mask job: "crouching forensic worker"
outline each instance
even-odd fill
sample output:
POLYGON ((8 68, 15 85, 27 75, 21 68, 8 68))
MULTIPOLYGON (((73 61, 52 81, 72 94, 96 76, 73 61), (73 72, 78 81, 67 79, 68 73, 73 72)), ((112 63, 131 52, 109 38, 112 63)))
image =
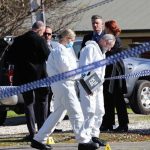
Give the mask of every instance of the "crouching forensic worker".
MULTIPOLYGON (((87 142, 86 138, 82 137, 80 131, 82 127, 84 119, 81 107, 76 91, 76 76, 74 76, 74 77, 56 82, 51 85, 52 91, 54 95, 54 112, 52 112, 42 127, 39 131, 35 136, 34 139, 31 144, 31 147, 38 149, 46 150, 50 150, 52 149, 51 145, 47 145, 46 143, 47 139, 52 132, 53 132, 58 122, 60 122, 64 117, 67 111, 73 130, 74 131, 76 140, 80 143, 84 143, 86 140, 87 142)), ((72 48, 71 48, 75 39, 75 34, 71 29, 67 29, 63 31, 62 31, 60 35, 59 36, 59 42, 58 47, 52 50, 49 56, 47 64, 47 71, 49 76, 52 76, 64 72, 72 70, 78 67, 78 66, 75 54, 72 48)))
MULTIPOLYGON (((80 96, 81 106, 83 111, 84 117, 84 128, 85 132, 88 137, 89 141, 91 140, 92 141, 99 144, 99 146, 103 146, 106 145, 106 141, 104 144, 99 138, 100 131, 99 128, 102 122, 102 118, 104 114, 104 108, 103 91, 103 87, 102 85, 104 81, 105 67, 105 66, 101 67, 100 67, 92 71, 93 73, 94 71, 102 82, 99 87, 98 85, 92 94, 88 94, 81 84, 80 85, 80 96)), ((109 34, 105 34, 97 43, 94 41, 88 41, 86 42, 86 46, 81 50, 80 55, 79 63, 80 67, 83 66, 87 65, 100 60, 105 59, 105 53, 111 49, 114 45, 115 41, 115 37, 113 35, 109 34)), ((91 73, 89 72, 83 75, 86 76, 83 78, 87 77, 91 73)))

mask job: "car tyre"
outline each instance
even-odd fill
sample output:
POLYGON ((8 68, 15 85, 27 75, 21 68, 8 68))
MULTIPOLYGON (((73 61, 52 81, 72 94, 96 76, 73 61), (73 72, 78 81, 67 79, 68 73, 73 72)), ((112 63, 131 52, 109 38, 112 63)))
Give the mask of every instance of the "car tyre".
POLYGON ((144 114, 146 115, 150 114, 150 82, 146 80, 138 80, 136 83, 135 87, 134 88, 133 95, 132 93, 132 97, 130 100, 129 98, 130 106, 132 109, 134 113, 140 114, 144 114))

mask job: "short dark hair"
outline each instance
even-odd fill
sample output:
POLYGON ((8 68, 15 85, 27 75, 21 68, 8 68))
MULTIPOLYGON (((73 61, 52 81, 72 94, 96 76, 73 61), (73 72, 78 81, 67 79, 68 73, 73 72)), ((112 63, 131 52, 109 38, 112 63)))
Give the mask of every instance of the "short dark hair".
POLYGON ((103 19, 102 16, 97 15, 93 15, 91 18, 91 20, 102 19, 103 19))
POLYGON ((45 26, 43 22, 41 21, 37 21, 32 25, 32 29, 36 30, 41 28, 41 27, 45 26))

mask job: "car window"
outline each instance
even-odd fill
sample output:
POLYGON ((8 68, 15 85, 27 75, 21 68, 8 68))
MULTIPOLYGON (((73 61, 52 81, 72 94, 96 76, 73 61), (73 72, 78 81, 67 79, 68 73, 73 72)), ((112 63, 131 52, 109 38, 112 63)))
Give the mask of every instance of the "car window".
POLYGON ((77 57, 79 56, 79 53, 81 49, 81 45, 82 41, 75 41, 73 47, 74 50, 77 57))
MULTIPOLYGON (((132 57, 145 58, 150 59, 150 50, 148 51, 138 55, 132 57)), ((132 43, 134 44, 129 44, 129 47, 132 48, 139 46, 140 46, 144 43, 132 43)))

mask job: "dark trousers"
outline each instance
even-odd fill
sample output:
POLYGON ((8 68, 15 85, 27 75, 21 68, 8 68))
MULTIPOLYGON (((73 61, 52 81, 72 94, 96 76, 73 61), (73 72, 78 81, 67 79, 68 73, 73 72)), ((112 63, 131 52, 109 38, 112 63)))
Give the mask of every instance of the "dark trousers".
POLYGON ((128 124, 129 122, 127 110, 126 106, 127 106, 125 102, 123 94, 121 89, 116 89, 115 87, 114 91, 113 95, 114 95, 115 106, 117 113, 118 118, 118 122, 120 126, 124 126, 128 124))
POLYGON ((40 129, 44 122, 47 118, 48 114, 48 95, 49 91, 48 88, 39 88, 34 90, 33 90, 23 93, 23 95, 25 106, 25 112, 27 124, 28 129, 31 136, 32 136, 36 133, 35 122, 37 122, 38 131, 40 129))
POLYGON ((104 89, 104 103, 105 113, 103 117, 102 126, 105 126, 107 128, 111 128, 115 123, 115 111, 114 106, 115 108, 114 103, 112 96, 114 96, 112 94, 108 92, 109 91, 104 89))
POLYGON ((53 93, 52 94, 51 86, 49 89, 48 102, 48 117, 51 113, 50 106, 51 105, 51 101, 53 93))
POLYGON ((109 89, 104 89, 104 100, 105 114, 103 118, 102 126, 109 127, 113 127, 111 126, 115 125, 115 107, 116 109, 118 118, 118 122, 120 126, 123 126, 128 124, 129 122, 127 110, 125 100, 124 102, 124 98, 122 90, 119 86, 119 82, 117 80, 115 83, 115 87, 113 91, 113 94, 109 93, 108 90, 109 89))

